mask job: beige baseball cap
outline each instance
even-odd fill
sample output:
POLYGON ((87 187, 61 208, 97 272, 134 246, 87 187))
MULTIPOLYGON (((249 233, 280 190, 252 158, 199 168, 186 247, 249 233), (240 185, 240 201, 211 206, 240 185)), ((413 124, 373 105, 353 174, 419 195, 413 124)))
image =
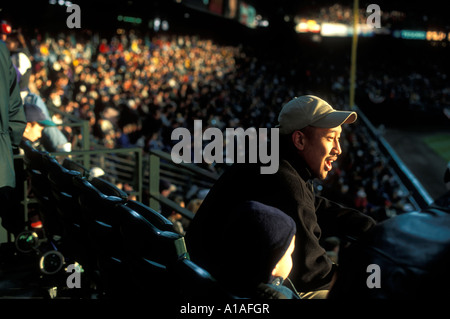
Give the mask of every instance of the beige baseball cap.
POLYGON ((349 124, 355 122, 357 118, 356 112, 348 111, 339 111, 334 109, 325 101, 318 97, 311 95, 306 95, 304 96, 296 97, 284 105, 278 117, 278 125, 280 134, 289 134, 297 130, 310 126, 324 128, 331 128, 339 126, 343 124, 349 124))

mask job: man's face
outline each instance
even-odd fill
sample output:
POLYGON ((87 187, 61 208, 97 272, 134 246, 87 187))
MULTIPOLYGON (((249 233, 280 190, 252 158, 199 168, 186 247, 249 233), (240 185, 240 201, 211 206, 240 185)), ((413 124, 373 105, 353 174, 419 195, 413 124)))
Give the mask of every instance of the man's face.
POLYGON ((45 127, 35 122, 33 123, 28 122, 24 132, 23 136, 32 142, 34 142, 41 138, 43 129, 45 127))
POLYGON ((303 150, 301 151, 301 155, 304 159, 311 170, 314 176, 323 180, 327 177, 328 172, 332 170, 332 164, 342 152, 339 141, 342 130, 341 126, 333 128, 316 128, 318 127, 310 128, 304 135, 303 132, 304 141, 303 150))
POLYGON ((15 51, 18 47, 18 43, 15 41, 9 38, 10 39, 6 39, 6 41, 5 41, 7 45, 8 50, 11 51, 15 51))

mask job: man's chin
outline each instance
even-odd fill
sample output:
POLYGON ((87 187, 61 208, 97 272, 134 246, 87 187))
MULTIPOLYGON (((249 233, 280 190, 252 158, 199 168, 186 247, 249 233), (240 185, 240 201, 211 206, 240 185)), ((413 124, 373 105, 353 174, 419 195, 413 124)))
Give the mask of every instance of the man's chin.
POLYGON ((315 177, 318 178, 320 180, 325 180, 328 175, 329 172, 328 171, 324 171, 322 172, 318 175, 315 177))

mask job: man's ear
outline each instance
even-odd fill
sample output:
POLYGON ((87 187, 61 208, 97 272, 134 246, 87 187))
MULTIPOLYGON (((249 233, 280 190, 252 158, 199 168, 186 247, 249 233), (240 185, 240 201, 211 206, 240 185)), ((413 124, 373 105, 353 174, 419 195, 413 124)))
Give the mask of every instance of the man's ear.
POLYGON ((305 142, 305 135, 303 132, 296 130, 298 131, 294 131, 291 136, 293 144, 298 150, 302 151, 304 150, 305 142))

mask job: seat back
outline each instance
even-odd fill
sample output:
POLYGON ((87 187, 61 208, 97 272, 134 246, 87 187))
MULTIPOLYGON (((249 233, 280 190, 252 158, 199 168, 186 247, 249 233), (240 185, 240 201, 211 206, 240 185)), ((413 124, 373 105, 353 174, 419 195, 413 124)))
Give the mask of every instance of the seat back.
POLYGON ((46 153, 47 152, 42 152, 37 150, 33 147, 29 141, 21 141, 20 146, 24 152, 24 160, 26 168, 27 169, 35 169, 39 171, 43 169, 44 169, 44 165, 42 155, 46 153))
POLYGON ((73 183, 74 178, 80 178, 81 174, 77 171, 69 170, 60 165, 54 158, 47 156, 46 161, 50 190, 57 205, 57 211, 64 222, 67 228, 75 231, 81 227, 80 224, 82 223, 80 211, 80 207, 78 203, 78 192, 73 183))
POLYGON ((155 210, 148 206, 140 202, 132 200, 130 200, 125 203, 125 205, 136 212, 143 217, 149 222, 156 227, 161 230, 174 231, 173 223, 161 214, 155 210))
POLYGON ((106 295, 111 295, 112 291, 124 289, 124 284, 127 280, 121 280, 127 277, 127 270, 124 259, 125 251, 120 235, 120 218, 123 208, 120 204, 124 202, 122 198, 106 195, 99 190, 86 179, 74 179, 74 185, 79 189, 79 203, 81 207, 81 212, 90 253, 94 258, 95 269, 99 272, 103 290, 106 295))
POLYGON ((73 182, 78 186, 80 192, 79 197, 79 201, 81 208, 83 220, 85 222, 89 236, 93 246, 99 249, 99 253, 111 254, 115 251, 120 239, 119 223, 120 223, 119 215, 122 209, 118 204, 123 203, 123 199, 115 196, 107 196, 85 179, 78 179, 73 182))
POLYGON ((39 151, 32 147, 31 143, 28 141, 22 141, 20 146, 24 151, 24 159, 25 169, 27 174, 30 179, 31 189, 33 193, 41 204, 45 205, 49 204, 50 189, 48 180, 47 175, 46 167, 44 161, 44 155, 48 153, 39 151))
POLYGON ((156 227, 145 218, 134 210, 128 209, 122 215, 120 230, 122 238, 128 254, 127 262, 132 276, 132 281, 136 291, 141 296, 156 298, 173 298, 174 294, 173 288, 175 285, 174 277, 168 273, 167 268, 174 263, 180 258, 184 258, 187 253, 183 237, 173 231, 161 230, 156 227))
POLYGON ((63 161, 62 166, 69 170, 78 171, 81 175, 83 177, 87 177, 89 174, 89 169, 88 171, 85 167, 69 158, 65 158, 63 161))
POLYGON ((40 218, 43 223, 43 227, 46 237, 52 238, 56 235, 61 235, 63 231, 61 220, 58 217, 57 207, 51 191, 51 186, 48 177, 48 168, 47 161, 49 157, 48 153, 39 151, 32 147, 31 143, 28 141, 22 141, 20 146, 24 151, 24 164, 25 170, 29 183, 31 192, 26 196, 37 199, 40 218))
POLYGON ((62 221, 63 227, 62 246, 61 250, 68 259, 80 263, 86 271, 88 275, 92 274, 95 270, 95 260, 90 249, 90 244, 87 237, 86 226, 83 219, 82 210, 79 201, 80 191, 75 185, 75 180, 82 180, 81 173, 77 171, 67 169, 61 165, 54 159, 47 159, 48 171, 48 178, 50 182, 50 187, 60 220, 62 221))
POLYGON ((81 177, 81 175, 78 171, 70 170, 64 167, 53 157, 48 154, 44 156, 44 160, 48 177, 49 182, 51 187, 51 191, 55 197, 59 197, 61 193, 66 193, 66 195, 74 195, 77 193, 75 188, 73 184, 73 179, 76 177, 81 177))
POLYGON ((203 300, 237 299, 236 297, 225 290, 210 273, 190 260, 185 258, 180 258, 177 262, 173 264, 168 268, 170 273, 176 278, 177 284, 179 291, 179 296, 184 299, 189 298, 203 300))
POLYGON ((183 236, 171 231, 160 230, 138 213, 132 210, 128 210, 122 217, 121 224, 121 234, 130 251, 140 258, 155 264, 159 264, 165 267, 169 264, 175 262, 179 258, 185 256, 187 252, 183 236))
POLYGON ((115 185, 103 179, 96 177, 89 180, 89 182, 97 189, 104 194, 109 196, 113 196, 121 198, 123 200, 127 200, 128 196, 128 194, 122 190, 120 189, 115 185))
POLYGON ((48 154, 43 154, 43 160, 48 181, 48 189, 47 189, 49 201, 54 209, 46 209, 42 211, 44 222, 44 226, 46 229, 53 228, 48 231, 53 235, 57 235, 61 236, 65 234, 65 219, 68 212, 64 207, 74 207, 70 205, 66 205, 62 206, 61 203, 63 200, 67 200, 67 197, 72 197, 71 191, 72 177, 78 175, 78 172, 69 171, 62 167, 56 159, 48 154))

